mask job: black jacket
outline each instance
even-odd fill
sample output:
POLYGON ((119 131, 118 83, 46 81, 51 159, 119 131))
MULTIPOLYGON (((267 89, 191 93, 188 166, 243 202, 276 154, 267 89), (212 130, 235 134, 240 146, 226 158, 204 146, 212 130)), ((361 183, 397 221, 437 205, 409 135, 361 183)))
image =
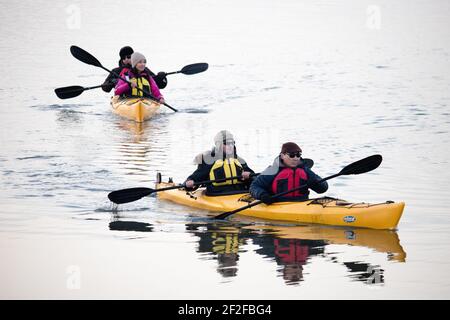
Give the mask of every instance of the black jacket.
MULTIPOLYGON (((212 149, 214 150, 209 150, 197 156, 194 161, 198 165, 197 169, 185 180, 192 180, 195 182, 210 180, 210 171, 215 161, 216 160, 220 159, 220 156, 216 157, 216 149, 212 149)), ((248 192, 249 187, 252 179, 249 179, 240 184, 234 184, 219 186, 215 186, 211 184, 207 184, 206 189, 206 195, 220 195, 238 193, 248 192)), ((244 159, 236 155, 236 159, 238 159, 242 166, 242 170, 254 173, 254 171, 249 167, 244 159)), ((196 188, 190 189, 195 190, 196 188)))

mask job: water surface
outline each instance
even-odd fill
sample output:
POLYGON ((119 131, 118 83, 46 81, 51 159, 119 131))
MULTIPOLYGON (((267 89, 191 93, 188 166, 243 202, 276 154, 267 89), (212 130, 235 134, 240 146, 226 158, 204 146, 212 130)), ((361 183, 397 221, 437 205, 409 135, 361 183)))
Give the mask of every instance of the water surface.
POLYGON ((1 126, 0 180, 3 188, 0 197, 0 298, 118 298, 193 299, 414 298, 450 298, 449 214, 448 209, 450 98, 449 66, 450 34, 448 1, 278 1, 252 1, 240 2, 139 1, 133 3, 144 19, 135 19, 131 29, 118 22, 125 4, 113 2, 28 1, 5 3, 0 11, 0 60, 3 66, 12 66, 0 80, 1 126), (181 182, 196 168, 191 161, 197 154, 211 147, 216 132, 227 128, 236 136, 238 151, 256 172, 270 164, 284 141, 295 141, 302 147, 304 156, 315 160, 314 171, 323 176, 334 174, 347 164, 375 153, 383 154, 384 161, 377 170, 360 176, 341 177, 331 180, 327 195, 360 202, 406 201, 406 209, 396 232, 277 223, 234 216, 229 222, 211 221, 202 212, 148 197, 115 209, 105 196, 111 191, 131 187, 153 187, 157 172, 181 182), (94 54, 107 69, 117 65, 119 47, 130 45, 146 55, 152 71, 176 71, 190 63, 209 62, 209 71, 192 76, 172 75, 163 94, 178 113, 166 110, 150 121, 139 125, 119 118, 110 112, 110 95, 96 89, 69 100, 59 100, 53 93, 54 88, 73 85, 92 86, 101 84, 107 72, 79 62, 70 55, 69 47, 75 44, 94 54))

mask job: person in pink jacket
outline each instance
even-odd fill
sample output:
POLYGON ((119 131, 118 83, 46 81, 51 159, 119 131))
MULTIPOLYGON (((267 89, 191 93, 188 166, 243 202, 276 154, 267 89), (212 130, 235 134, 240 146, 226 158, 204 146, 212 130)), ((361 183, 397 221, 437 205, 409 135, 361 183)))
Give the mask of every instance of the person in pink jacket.
POLYGON ((122 70, 120 76, 131 82, 131 85, 124 81, 120 79, 119 80, 115 88, 115 95, 123 96, 144 97, 149 96, 144 92, 140 90, 148 91, 151 95, 162 103, 164 103, 164 99, 157 85, 150 74, 146 70, 146 59, 144 55, 138 52, 134 52, 131 56, 131 69, 126 68, 122 70), (136 89, 140 88, 141 90, 136 89))

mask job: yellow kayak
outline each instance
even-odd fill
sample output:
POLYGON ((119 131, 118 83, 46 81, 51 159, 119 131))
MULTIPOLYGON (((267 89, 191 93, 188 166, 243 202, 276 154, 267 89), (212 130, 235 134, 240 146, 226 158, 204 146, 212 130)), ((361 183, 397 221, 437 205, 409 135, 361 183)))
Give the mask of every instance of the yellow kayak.
POLYGON ((151 118, 155 114, 156 114, 160 107, 160 104, 150 99, 141 97, 137 98, 122 98, 118 96, 113 96, 111 99, 111 104, 113 112, 125 118, 138 122, 142 122, 151 118))
MULTIPOLYGON (((323 224, 327 225, 359 227, 377 229, 396 229, 398 223, 402 215, 405 204, 404 202, 395 203, 391 201, 376 204, 362 203, 351 203, 343 200, 325 197, 299 202, 280 202, 269 205, 261 204, 255 206, 239 212, 240 215, 279 221, 286 221, 300 223, 323 224)), ((249 194, 240 194, 221 196, 207 196, 204 189, 200 188, 193 192, 177 189, 159 192, 157 193, 159 198, 167 200, 187 206, 211 211, 220 212, 231 211, 246 205, 254 200, 249 194)), ((162 182, 156 184, 156 189, 168 187, 175 185, 174 183, 168 183, 162 182)))

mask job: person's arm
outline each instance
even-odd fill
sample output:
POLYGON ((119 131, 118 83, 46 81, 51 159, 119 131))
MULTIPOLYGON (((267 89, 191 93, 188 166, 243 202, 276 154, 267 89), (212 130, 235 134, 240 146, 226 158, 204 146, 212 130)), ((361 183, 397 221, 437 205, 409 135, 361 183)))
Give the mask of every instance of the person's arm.
POLYGON ((251 174, 255 173, 254 170, 253 170, 248 166, 246 162, 240 164, 242 164, 243 171, 246 171, 251 173, 251 174))
POLYGON ((102 85, 102 89, 103 91, 108 93, 115 87, 117 83, 117 79, 113 73, 110 73, 102 85))
POLYGON ((157 85, 153 79, 154 78, 150 77, 151 94, 158 100, 164 99, 157 85))
POLYGON ((157 75, 153 75, 153 78, 159 89, 163 89, 167 86, 167 82, 166 73, 164 72, 158 72, 158 74, 157 75))
POLYGON ((121 95, 125 93, 130 91, 130 85, 126 82, 120 79, 119 79, 115 88, 115 95, 121 95))
POLYGON ((203 164, 199 164, 197 168, 186 180, 193 180, 194 182, 198 182, 202 181, 209 180, 209 174, 211 166, 209 165, 203 164))
POLYGON ((267 175, 261 174, 253 181, 250 187, 250 192, 251 194, 254 198, 259 200, 265 196, 270 195, 271 195, 271 185, 273 181, 274 177, 273 175, 267 175))
MULTIPOLYGON (((185 180, 184 185, 187 181, 191 180, 195 182, 197 182, 209 180, 209 173, 212 165, 208 165, 204 163, 198 165, 197 169, 185 180)), ((185 188, 190 191, 196 189, 200 186, 196 186, 192 188, 185 188)))
POLYGON ((309 188, 316 192, 317 193, 323 193, 327 191, 328 189, 328 185, 327 181, 324 181, 320 183, 316 183, 323 178, 314 173, 311 169, 307 168, 305 168, 306 173, 307 171, 308 178, 308 182, 309 188))

